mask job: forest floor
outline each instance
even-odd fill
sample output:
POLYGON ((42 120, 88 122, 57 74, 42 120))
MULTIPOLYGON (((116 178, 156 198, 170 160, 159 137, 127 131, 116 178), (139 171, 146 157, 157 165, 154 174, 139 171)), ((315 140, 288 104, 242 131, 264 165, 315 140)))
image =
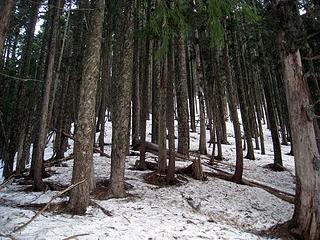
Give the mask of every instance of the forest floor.
MULTIPOLYGON (((235 184, 209 175, 207 181, 198 181, 185 176, 179 175, 180 185, 161 187, 149 184, 144 181, 144 175, 152 171, 137 171, 132 169, 139 156, 127 156, 126 161, 126 181, 129 187, 128 191, 128 197, 121 199, 93 200, 97 205, 90 206, 85 216, 73 216, 57 211, 45 211, 20 231, 14 231, 20 226, 27 222, 39 211, 39 207, 48 202, 59 191, 35 192, 30 192, 30 185, 21 185, 19 179, 15 179, 12 183, 0 190, 0 239, 10 239, 98 239, 209 239, 266 239, 271 238, 258 233, 278 224, 288 221, 293 213, 294 205, 280 199, 260 188, 235 184)), ((270 132, 264 128, 265 135, 266 155, 261 155, 259 150, 255 150, 256 160, 244 160, 244 177, 257 181, 280 190, 294 194, 295 189, 294 176, 294 158, 286 154, 290 152, 290 146, 282 146, 283 154, 283 160, 286 171, 276 173, 265 166, 273 162, 272 142, 270 132)), ((234 171, 235 157, 235 147, 232 123, 227 123, 229 145, 223 145, 223 164, 218 164, 214 167, 231 173, 234 171)), ((71 183, 73 159, 49 169, 53 175, 44 181, 67 187, 71 183)), ((98 182, 108 180, 110 173, 110 159, 94 154, 95 172, 98 182)), ((111 123, 107 121, 106 134, 106 153, 111 154, 111 123)), ((190 133, 191 150, 195 152, 198 148, 199 133, 190 133)), ((52 142, 50 141, 46 150, 45 159, 52 157, 52 142)), ((177 161, 177 167, 187 167, 191 161, 177 161)), ((64 195, 54 200, 54 203, 67 201, 68 197, 64 195)), ((147 161, 156 162, 156 156, 147 153, 147 161)), ((215 172, 212 168, 204 165, 204 171, 215 172)), ((148 129, 147 133, 151 133, 150 122, 148 122, 148 129)), ((71 147, 65 155, 71 154, 73 150, 71 147)), ((203 155, 202 162, 209 162, 203 155)), ((211 147, 207 150, 211 155, 211 147)), ((72 140, 68 142, 73 145, 72 140)))

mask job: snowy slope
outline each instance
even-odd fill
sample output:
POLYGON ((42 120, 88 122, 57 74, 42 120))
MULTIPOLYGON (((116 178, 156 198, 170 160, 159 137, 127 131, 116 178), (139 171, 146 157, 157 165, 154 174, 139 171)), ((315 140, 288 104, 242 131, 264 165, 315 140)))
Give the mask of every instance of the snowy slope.
MULTIPOLYGON (((74 239, 265 239, 255 233, 279 223, 289 220, 293 212, 293 205, 283 201, 261 189, 231 183, 212 177, 208 177, 208 181, 202 182, 188 178, 184 183, 178 186, 162 187, 162 188, 145 183, 143 177, 146 172, 130 170, 139 156, 127 157, 126 182, 134 187, 128 190, 129 196, 124 199, 94 200, 113 214, 109 217, 96 207, 90 207, 85 216, 73 216, 65 214, 46 212, 37 218, 21 231, 11 235, 18 239, 63 239, 75 235, 74 239), (192 206, 197 206, 195 210, 192 206)), ((11 234, 15 228, 26 222, 34 215, 36 211, 16 206, 22 205, 48 202, 57 192, 35 193, 23 191, 27 186, 18 185, 14 183, 0 191, 0 234, 11 234)), ((265 129, 266 155, 260 155, 260 151, 255 151, 257 160, 245 160, 244 167, 245 167, 244 176, 288 192, 294 193, 294 162, 291 156, 283 155, 284 165, 289 171, 275 172, 263 167, 273 161, 271 137, 269 131, 265 129)), ((63 167, 51 167, 57 173, 45 180, 66 185, 70 184, 73 160, 65 163, 63 167)), ((94 157, 97 180, 108 179, 110 172, 110 159, 96 155, 94 157)), ((225 162, 229 164, 235 164, 235 150, 232 127, 232 123, 228 122, 228 140, 232 145, 223 145, 225 162)), ((191 150, 197 150, 199 134, 191 132, 191 150)), ((111 124, 107 121, 106 134, 106 142, 111 144, 111 124)), ((220 169, 231 172, 234 170, 232 166, 218 165, 220 169)), ((177 161, 177 167, 187 166, 190 162, 177 161)), ((46 156, 50 157, 52 150, 52 144, 46 149, 46 156)), ((154 161, 155 156, 147 153, 148 161, 154 161)), ((289 152, 291 147, 283 146, 283 153, 289 152)), ((67 197, 57 199, 57 201, 66 201, 67 197)), ((110 146, 106 146, 106 151, 110 154, 110 146)), ((148 132, 151 132, 150 122, 148 122, 148 132)), ((204 169, 208 172, 213 170, 209 168, 204 169)), ((67 152, 71 153, 72 149, 67 152)))

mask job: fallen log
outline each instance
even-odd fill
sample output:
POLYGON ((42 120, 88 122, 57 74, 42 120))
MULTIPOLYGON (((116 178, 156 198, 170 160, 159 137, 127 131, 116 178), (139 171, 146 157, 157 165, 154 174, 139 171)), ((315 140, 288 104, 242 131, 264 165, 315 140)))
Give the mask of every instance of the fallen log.
MULTIPOLYGON (((159 146, 156 144, 149 142, 145 142, 145 146, 146 151, 156 155, 158 155, 159 151, 159 146)), ((189 160, 193 161, 193 159, 191 159, 187 156, 184 155, 177 152, 175 152, 175 158, 178 159, 185 160, 189 160)), ((133 150, 134 150, 138 151, 140 148, 140 142, 137 142, 133 147, 132 145, 133 150)), ((169 151, 167 148, 166 152, 168 157, 169 151)))
MULTIPOLYGON (((233 164, 220 161, 216 160, 214 160, 213 163, 224 165, 230 167, 235 168, 237 167, 233 164)), ((201 155, 201 157, 210 161, 211 159, 211 158, 205 155, 201 155)), ((244 170, 248 170, 248 168, 243 167, 244 170)), ((193 155, 195 154, 191 154, 195 157, 197 157, 193 155)))
MULTIPOLYGON (((295 195, 281 190, 275 188, 254 180, 245 178, 243 176, 242 180, 242 184, 253 187, 257 187, 262 189, 283 200, 292 204, 294 204, 294 201, 295 195)), ((203 164, 206 166, 218 172, 206 172, 207 175, 217 177, 224 180, 231 181, 233 174, 211 166, 207 164, 203 164)))

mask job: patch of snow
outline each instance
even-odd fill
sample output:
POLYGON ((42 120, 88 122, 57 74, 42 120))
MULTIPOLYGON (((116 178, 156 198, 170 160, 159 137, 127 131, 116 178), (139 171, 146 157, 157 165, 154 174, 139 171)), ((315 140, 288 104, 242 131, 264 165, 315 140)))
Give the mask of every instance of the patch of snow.
MULTIPOLYGON (((139 157, 130 155, 126 159, 126 181, 134 187, 128 191, 128 198, 95 201, 111 212, 113 216, 106 216, 100 209, 89 207, 85 216, 74 216, 49 212, 45 212, 20 232, 12 234, 17 239, 61 239, 76 235, 78 239, 200 239, 268 239, 255 234, 261 230, 265 230, 273 225, 287 221, 291 218, 294 206, 275 197, 262 189, 236 184, 211 177, 205 182, 197 181, 187 177, 188 182, 178 186, 159 187, 148 184, 143 180, 143 175, 150 171, 142 172, 129 169, 139 157)), ((0 191, 0 218, 1 234, 11 233, 17 227, 28 221, 36 212, 17 206, 35 203, 47 203, 57 192, 36 193, 22 191, 28 186, 23 186, 13 183, 0 191)), ((275 172, 263 167, 273 162, 272 143, 270 134, 264 125, 266 155, 261 155, 259 151, 255 150, 256 160, 244 160, 244 177, 256 180, 281 190, 293 193, 295 188, 294 177, 294 161, 292 156, 283 155, 284 166, 291 172, 275 172)), ((227 121, 228 139, 231 145, 223 145, 223 156, 229 165, 218 165, 222 170, 233 172, 235 161, 235 147, 232 123, 227 121)), ((63 167, 54 167, 50 169, 57 172, 46 181, 67 185, 71 182, 73 161, 66 161, 63 167)), ((94 154, 96 180, 108 179, 110 175, 110 159, 94 154)), ((199 138, 199 133, 190 133, 190 150, 198 150, 199 138)), ((105 143, 111 143, 112 130, 110 122, 106 121, 105 143)), ((52 156, 52 140, 46 148, 45 156, 46 160, 52 156)), ((150 142, 151 134, 151 119, 147 125, 147 138, 150 142)), ((180 167, 187 166, 190 162, 177 161, 176 165, 180 167)), ((155 156, 147 153, 148 161, 155 161, 155 156)), ((105 149, 106 153, 111 154, 111 146, 106 144, 105 149)), ((283 153, 290 152, 290 147, 282 146, 283 153)), ((67 201, 67 196, 56 200, 57 201, 67 201)), ((71 147, 65 155, 72 153, 74 147, 71 147)), ((208 172, 213 170, 209 168, 204 169, 208 172)), ((73 141, 69 140, 69 144, 73 146, 73 141)), ((207 140, 209 140, 209 134, 207 130, 207 140)), ((211 147, 207 151, 211 153, 211 147)))

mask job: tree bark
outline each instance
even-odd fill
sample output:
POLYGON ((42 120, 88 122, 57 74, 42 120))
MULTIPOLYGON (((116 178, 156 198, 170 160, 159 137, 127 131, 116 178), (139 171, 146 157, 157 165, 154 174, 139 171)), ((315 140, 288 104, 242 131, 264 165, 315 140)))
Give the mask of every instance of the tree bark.
POLYGON ((57 7, 53 16, 51 38, 49 48, 50 50, 48 58, 47 74, 46 75, 44 92, 41 110, 41 114, 39 128, 39 133, 37 146, 34 164, 34 190, 41 191, 45 190, 45 185, 42 179, 42 169, 43 155, 45 148, 46 142, 46 138, 48 126, 48 121, 47 123, 48 118, 49 102, 51 87, 53 79, 55 58, 56 52, 58 31, 59 29, 59 24, 58 23, 60 14, 61 0, 57 1, 55 6, 57 7))
MULTIPOLYGON (((168 72, 167 77, 167 94, 166 99, 167 109, 166 113, 167 121, 168 136, 169 148, 168 155, 169 161, 167 173, 166 178, 168 184, 170 184, 174 183, 175 177, 175 148, 174 125, 174 81, 173 54, 174 50, 171 42, 170 47, 169 45, 168 59, 167 64, 168 64, 167 68, 168 72)), ((187 129, 189 131, 188 126, 187 129)))
POLYGON ((238 41, 239 36, 235 32, 233 35, 233 40, 235 47, 236 61, 235 66, 237 77, 237 84, 238 94, 240 106, 242 122, 243 122, 243 126, 244 134, 247 145, 247 155, 244 157, 253 160, 255 159, 254 154, 254 150, 252 140, 251 130, 249 122, 249 117, 248 104, 246 100, 245 84, 244 83, 245 80, 243 76, 243 71, 241 63, 241 58, 239 46, 239 39, 238 41))
MULTIPOLYGON (((147 34, 145 42, 143 60, 144 67, 142 69, 144 70, 142 74, 143 74, 142 85, 141 107, 140 124, 140 143, 141 141, 140 150, 140 155, 139 168, 143 170, 144 169, 146 169, 145 160, 145 144, 144 144, 146 140, 146 124, 148 112, 149 94, 149 63, 150 41, 150 37, 148 33, 147 34)), ((147 0, 147 15, 146 24, 149 24, 150 14, 151 4, 151 0, 147 0)))
POLYGON ((188 85, 188 94, 189 100, 190 118, 190 127, 192 132, 196 132, 195 113, 195 107, 194 98, 195 100, 194 91, 194 80, 192 68, 192 61, 190 58, 190 51, 188 46, 185 46, 186 58, 187 79, 188 85))
MULTIPOLYGON (((159 124, 158 133, 159 155, 159 171, 163 173, 165 172, 167 164, 166 165, 167 160, 166 143, 166 128, 167 124, 166 117, 168 113, 167 112, 167 86, 168 70, 167 57, 165 56, 163 60, 162 67, 162 71, 159 88, 159 93, 160 97, 159 102, 160 103, 159 110, 159 124)), ((168 58, 170 57, 169 55, 168 58)))
POLYGON ((158 40, 154 40, 153 50, 152 77, 152 141, 150 142, 157 143, 158 143, 159 123, 159 116, 160 118, 159 110, 160 106, 159 93, 160 78, 161 72, 160 66, 161 64, 156 60, 155 53, 158 49, 159 44, 158 40))
POLYGON ((242 146, 241 133, 239 119, 237 109, 237 102, 235 88, 232 78, 230 63, 229 56, 229 49, 227 41, 227 33, 225 37, 224 58, 224 62, 226 70, 225 69, 227 90, 228 91, 230 106, 230 112, 233 120, 234 132, 236 143, 236 167, 235 172, 232 178, 233 181, 237 183, 241 183, 242 179, 243 171, 243 155, 242 146))
POLYGON ((128 139, 130 131, 129 127, 131 94, 132 87, 133 55, 133 0, 128 1, 120 0, 117 4, 118 21, 116 21, 115 42, 114 60, 113 91, 114 92, 113 99, 114 100, 113 104, 112 135, 112 151, 110 185, 111 190, 114 197, 124 197, 125 195, 124 177, 125 165, 125 158, 127 153, 128 139))
POLYGON ((99 78, 100 62, 100 56, 103 24, 104 18, 105 0, 93 0, 90 7, 92 9, 90 18, 86 48, 84 54, 84 67, 83 71, 82 84, 80 88, 80 97, 77 127, 75 135, 74 166, 73 165, 72 185, 85 180, 85 182, 77 186, 71 190, 69 205, 70 210, 75 214, 84 214, 89 203, 90 190, 94 188, 95 184, 93 181, 94 177, 93 154, 93 138, 95 131, 95 113, 96 99, 97 83, 99 78))
POLYGON ((134 33, 133 54, 133 78, 132 99, 132 145, 134 145, 139 141, 140 123, 140 114, 141 110, 140 107, 139 78, 139 37, 138 33, 139 29, 139 16, 138 12, 139 12, 138 4, 136 4, 134 11, 134 33))
POLYGON ((310 117, 310 110, 309 93, 303 76, 301 58, 299 50, 283 57, 284 65, 284 76, 286 87, 287 96, 292 135, 292 141, 295 153, 296 181, 296 192, 295 209, 292 224, 295 233, 307 239, 320 239, 320 189, 320 158, 316 142, 316 137, 313 125, 313 121, 310 117))
POLYGON ((175 85, 177 101, 178 123, 178 152, 187 156, 189 155, 189 123, 188 100, 188 92, 186 64, 185 45, 183 33, 179 33, 179 35, 175 42, 175 66, 176 70, 175 85))
POLYGON ((0 0, 0 55, 2 55, 3 48, 9 24, 10 16, 13 9, 15 5, 16 1, 14 0, 0 0))
MULTIPOLYGON (((203 86, 204 84, 203 69, 203 65, 201 59, 201 52, 199 44, 196 44, 195 50, 196 54, 196 66, 197 80, 196 78, 197 84, 198 96, 199 100, 200 116, 200 133, 199 146, 199 150, 200 154, 202 154, 206 155, 207 153, 206 131, 205 120, 205 107, 204 94, 204 90, 203 86)), ((196 33, 196 37, 199 38, 198 33, 196 33)))
POLYGON ((273 1, 273 9, 277 15, 276 15, 280 21, 280 27, 278 31, 280 49, 283 66, 283 77, 285 82, 286 94, 287 99, 294 152, 296 175, 296 188, 295 209, 291 224, 292 232, 300 238, 314 240, 320 239, 320 166, 320 158, 317 146, 316 138, 310 106, 310 93, 304 78, 300 52, 296 40, 297 38, 296 34, 300 24, 300 17, 298 7, 298 1, 273 1))

